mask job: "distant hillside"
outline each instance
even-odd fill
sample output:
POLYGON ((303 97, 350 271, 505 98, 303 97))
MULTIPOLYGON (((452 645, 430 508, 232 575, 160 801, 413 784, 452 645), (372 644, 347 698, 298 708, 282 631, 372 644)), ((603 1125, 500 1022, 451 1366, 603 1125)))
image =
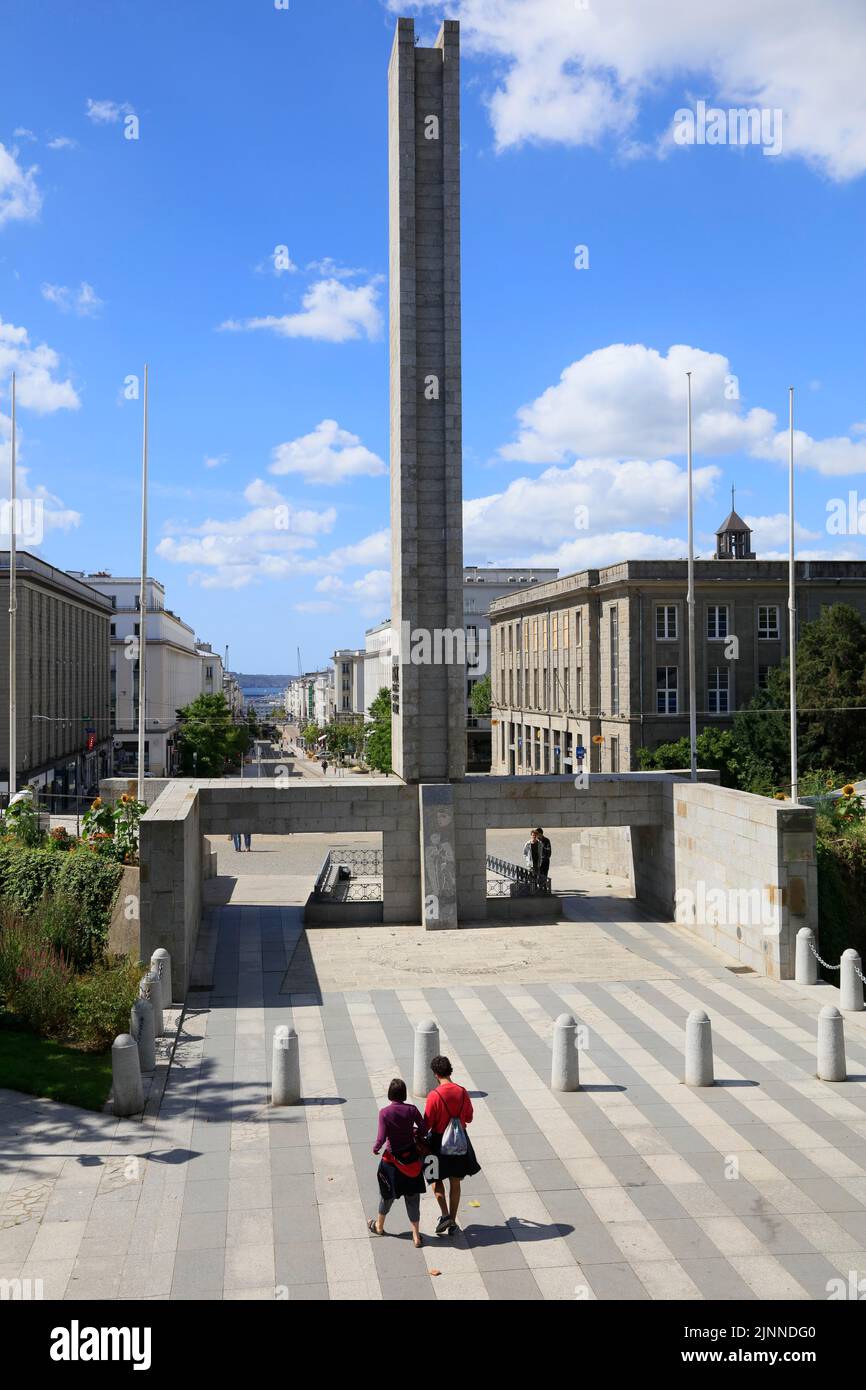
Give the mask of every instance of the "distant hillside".
POLYGON ((236 678, 241 687, 285 687, 292 678, 291 676, 275 674, 256 674, 236 673, 236 678))

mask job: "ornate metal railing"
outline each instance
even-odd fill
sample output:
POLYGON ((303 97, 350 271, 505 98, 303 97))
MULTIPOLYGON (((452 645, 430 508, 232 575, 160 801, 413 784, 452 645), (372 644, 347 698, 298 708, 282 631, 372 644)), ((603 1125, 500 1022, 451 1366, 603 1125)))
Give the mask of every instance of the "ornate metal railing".
POLYGON ((328 898, 345 902, 381 901, 383 897, 382 882, 382 851, 374 848, 358 847, 332 846, 326 854, 314 884, 313 896, 316 901, 328 898), (372 882, 360 882, 356 880, 379 880, 372 882))
POLYGON ((552 892, 549 878, 539 881, 534 870, 490 854, 486 858, 487 871, 499 876, 495 879, 487 878, 487 897, 549 896, 552 892))

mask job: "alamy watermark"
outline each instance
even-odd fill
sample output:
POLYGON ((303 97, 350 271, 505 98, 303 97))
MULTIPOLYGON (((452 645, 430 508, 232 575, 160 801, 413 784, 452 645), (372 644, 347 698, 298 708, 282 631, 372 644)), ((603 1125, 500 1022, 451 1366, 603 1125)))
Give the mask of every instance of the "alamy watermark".
POLYGON ((675 893, 675 921, 680 924, 707 923, 723 926, 755 926, 775 930, 779 925, 777 906, 772 902, 764 888, 708 888, 705 881, 697 880, 696 891, 686 888, 677 889, 675 893))
POLYGON ((0 502, 0 534, 7 536, 14 530, 16 541, 28 545, 40 545, 44 538, 44 501, 39 498, 10 499, 2 498, 0 502))
POLYGON ((708 106, 705 101, 699 99, 694 110, 682 107, 674 113, 673 141, 680 145, 760 145, 764 155, 775 156, 782 152, 782 110, 778 108, 732 108, 727 110, 708 106))
POLYGON ((465 665, 471 667, 474 674, 484 675, 488 669, 489 634, 486 629, 444 628, 414 628, 409 621, 403 621, 398 632, 392 634, 391 655, 403 663, 417 666, 438 665, 465 665))

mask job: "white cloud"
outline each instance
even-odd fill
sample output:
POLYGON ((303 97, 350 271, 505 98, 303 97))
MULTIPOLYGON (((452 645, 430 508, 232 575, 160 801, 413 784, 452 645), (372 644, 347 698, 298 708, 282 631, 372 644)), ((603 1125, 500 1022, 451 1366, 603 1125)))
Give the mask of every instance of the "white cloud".
POLYGON ((86 115, 94 124, 111 124, 119 122, 124 115, 131 113, 133 108, 126 102, 119 103, 111 100, 96 100, 88 98, 86 104, 86 115))
POLYGON ((206 456, 203 462, 203 466, 208 469, 214 469, 220 466, 227 461, 228 456, 224 454, 216 456, 206 456))
MULTIPOLYGON (((645 345, 619 343, 598 349, 565 367, 558 382, 517 412, 519 426, 516 440, 498 451, 506 461, 540 464, 563 462, 570 457, 644 458, 685 453, 686 371, 692 371, 693 443, 696 456, 719 456, 739 452, 770 462, 787 462, 788 434, 773 411, 757 406, 747 409, 738 397, 739 383, 726 356, 685 345, 671 346, 666 354, 645 345)), ((837 475, 866 471, 866 439, 843 436, 816 439, 801 431, 795 431, 795 458, 797 467, 837 475)))
MULTIPOLYGON (((789 520, 787 513, 778 513, 773 515, 761 516, 746 515, 744 519, 752 532, 752 547, 761 558, 769 558, 768 546, 788 544, 789 520)), ((807 529, 795 520, 795 544, 799 556, 799 543, 805 540, 821 539, 821 533, 807 529)), ((838 555, 834 558, 843 558, 838 555)))
MULTIPOLYGON (((784 155, 803 157, 837 180, 856 177, 866 169, 866 86, 862 79, 862 55, 866 45, 866 7, 854 0, 823 0, 818 23, 813 0, 728 0, 725 5, 683 3, 641 4, 631 0, 590 0, 585 8, 569 0, 448 0, 417 0, 412 8, 461 19, 465 52, 484 58, 486 70, 496 74, 489 96, 489 112, 499 150, 527 142, 585 145, 612 138, 622 140, 625 154, 635 149, 635 127, 644 103, 658 109, 659 91, 667 84, 700 86, 696 94, 715 104, 782 108, 784 155)), ((406 12, 406 0, 387 0, 391 11, 406 12)), ((725 157, 725 151, 703 151, 712 157, 725 157)))
POLYGON ((380 476, 387 472, 386 466, 380 458, 361 444, 359 437, 343 429, 333 420, 323 420, 311 433, 275 447, 269 471, 276 475, 299 474, 309 483, 335 485, 351 477, 367 477, 380 476))
POLYGON ((41 291, 43 298, 54 304, 64 313, 72 312, 81 317, 91 317, 97 315, 104 304, 89 283, 82 281, 77 290, 65 286, 55 285, 47 282, 42 284, 41 291))
POLYGON ((77 148, 77 141, 69 137, 63 136, 58 136, 48 141, 48 148, 52 150, 56 150, 77 148))
POLYGON ((325 558, 325 562, 331 569, 342 569, 354 566, 366 565, 387 566, 390 562, 390 530, 387 528, 371 534, 354 543, 333 550, 325 558))
POLYGON ((272 315, 241 320, 229 319, 220 324, 221 330, 236 331, 271 330, 279 336, 340 343, 366 336, 370 340, 378 339, 382 332, 382 316, 378 306, 380 277, 375 277, 364 285, 352 288, 332 277, 315 283, 304 293, 302 311, 278 316, 272 315))
POLYGON ((22 408, 45 414, 61 409, 77 409, 81 403, 70 380, 59 380, 55 375, 59 365, 59 355, 45 344, 31 347, 27 330, 0 319, 0 385, 4 385, 15 370, 17 381, 17 399, 22 408))
MULTIPOLYGON (((363 617, 379 616, 383 605, 389 603, 391 594, 391 580, 390 571, 386 569, 370 570, 355 581, 347 581, 338 576, 327 574, 315 584, 316 592, 332 596, 327 600, 315 601, 327 606, 327 611, 340 611, 348 603, 357 606, 363 617)), ((300 611, 316 611, 312 605, 306 606, 296 605, 300 611)))
POLYGON ((226 521, 210 518, 199 524, 170 522, 164 528, 167 533, 156 546, 157 553, 170 563, 194 566, 189 579, 205 588, 239 588, 268 579, 284 579, 314 570, 316 562, 304 557, 315 551, 318 537, 328 534, 336 523, 337 513, 333 507, 322 510, 294 508, 277 489, 262 479, 255 479, 245 488, 243 496, 250 509, 226 521))
POLYGON ((16 127, 13 132, 14 139, 25 139, 32 142, 36 142, 37 138, 36 134, 28 128, 24 127, 16 127))
POLYGON ((307 272, 315 272, 327 278, 340 279, 351 279, 368 273, 365 269, 342 266, 331 257, 325 257, 321 259, 308 262, 305 268, 307 272))
POLYGON ((42 197, 36 184, 36 176, 39 172, 38 165, 25 169, 17 161, 16 154, 0 143, 0 227, 14 220, 32 220, 38 217, 42 204, 42 197))

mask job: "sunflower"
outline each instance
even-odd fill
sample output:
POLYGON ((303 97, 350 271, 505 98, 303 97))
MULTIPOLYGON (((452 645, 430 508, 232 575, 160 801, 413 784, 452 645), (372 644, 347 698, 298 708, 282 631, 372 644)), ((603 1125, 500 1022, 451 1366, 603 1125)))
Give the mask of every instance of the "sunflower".
POLYGON ((774 794, 774 799, 782 801, 786 801, 788 798, 787 794, 782 792, 778 792, 774 794))
POLYGON ((849 783, 842 788, 842 796, 849 797, 856 795, 855 787, 849 783))
POLYGON ((101 797, 97 796, 91 804, 91 810, 97 810, 101 808, 103 803, 101 797))

